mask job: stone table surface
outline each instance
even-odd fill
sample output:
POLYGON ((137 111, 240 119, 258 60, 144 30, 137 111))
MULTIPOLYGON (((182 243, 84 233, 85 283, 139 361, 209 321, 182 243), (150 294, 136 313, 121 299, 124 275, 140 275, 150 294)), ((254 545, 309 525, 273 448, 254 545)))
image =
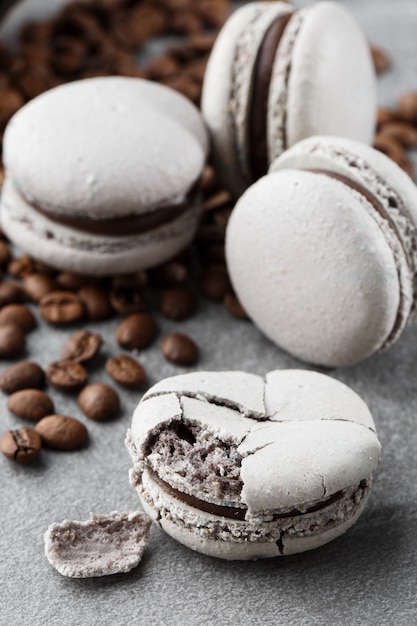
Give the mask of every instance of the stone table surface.
MULTIPOLYGON (((387 625, 408 626, 417 622, 416 578, 417 574, 417 427, 417 324, 406 330, 397 344, 389 351, 356 366, 330 371, 330 375, 350 385, 364 398, 373 413, 384 450, 368 506, 357 524, 344 536, 318 550, 295 556, 252 562, 226 562, 194 553, 153 527, 150 542, 141 564, 129 574, 86 580, 67 579, 55 571, 44 556, 43 534, 50 523, 66 519, 87 519, 90 511, 98 513, 139 509, 138 500, 128 481, 129 457, 122 442, 140 393, 122 392, 122 416, 106 424, 89 422, 90 442, 86 449, 75 453, 43 452, 40 461, 28 467, 18 466, 0 457, 0 626, 125 626, 129 624, 186 626, 219 624, 223 626, 246 625, 387 625)), ((232 319, 221 306, 202 301, 197 316, 181 324, 181 329, 197 339, 202 351, 198 369, 243 369, 262 375, 273 368, 307 367, 273 346, 250 324, 232 319)), ((343 3, 355 14, 372 42, 389 51, 393 68, 379 80, 380 104, 393 105, 404 91, 417 88, 417 3, 413 0, 347 0, 343 3)), ((62 345, 74 328, 57 331, 40 322, 37 331, 29 336, 28 356, 44 365, 59 357, 62 345)), ((161 359, 158 342, 139 356, 153 383, 180 370, 161 359)), ((88 325, 104 335, 103 357, 120 352, 113 338, 118 320, 88 325)), ((76 400, 51 391, 59 411, 87 421, 76 406, 76 400)), ((22 423, 6 410, 6 397, 1 397, 1 432, 22 423)), ((160 319, 161 334, 179 325, 160 319)), ((92 380, 105 380, 102 366, 92 372, 92 380)), ((47 0, 36 4, 40 11, 50 6, 47 0)), ((32 11, 36 2, 25 1, 32 11)))

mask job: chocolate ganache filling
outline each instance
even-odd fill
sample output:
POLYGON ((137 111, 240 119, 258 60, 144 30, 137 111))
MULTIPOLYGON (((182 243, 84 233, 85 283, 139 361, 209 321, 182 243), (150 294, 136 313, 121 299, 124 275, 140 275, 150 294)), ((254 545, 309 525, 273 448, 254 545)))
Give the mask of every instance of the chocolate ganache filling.
POLYGON ((195 203, 199 190, 199 185, 195 184, 187 194, 182 202, 172 205, 163 207, 138 215, 132 215, 114 218, 100 219, 95 219, 84 217, 66 215, 61 213, 57 213, 46 209, 39 204, 30 200, 19 190, 20 195, 29 206, 52 221, 86 233, 90 233, 95 235, 114 236, 120 236, 140 234, 148 232, 171 222, 180 216, 195 203))
POLYGON ((267 124, 268 97, 274 61, 279 44, 293 13, 291 12, 280 17, 269 27, 258 53, 255 65, 251 99, 249 111, 249 123, 248 127, 249 137, 249 153, 250 169, 255 181, 265 175, 268 169, 267 124))

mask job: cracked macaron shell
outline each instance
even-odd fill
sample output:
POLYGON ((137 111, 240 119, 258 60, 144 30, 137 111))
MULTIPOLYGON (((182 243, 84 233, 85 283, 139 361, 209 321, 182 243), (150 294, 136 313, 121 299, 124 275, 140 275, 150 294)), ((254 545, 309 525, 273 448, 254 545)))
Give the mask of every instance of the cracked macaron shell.
POLYGON ((236 443, 242 456, 241 475, 243 485, 241 497, 250 517, 268 510, 287 510, 304 503, 322 499, 348 487, 369 476, 379 463, 380 447, 372 417, 366 405, 357 394, 343 384, 322 374, 301 370, 278 370, 267 374, 266 379, 241 372, 217 372, 189 374, 167 379, 167 392, 163 392, 164 381, 158 384, 158 395, 152 396, 152 388, 136 409, 128 436, 135 450, 134 461, 143 469, 146 464, 146 450, 148 441, 173 420, 192 420, 223 440, 228 437, 236 443), (264 391, 263 411, 255 416, 248 407, 245 415, 227 406, 234 397, 234 381, 239 379, 249 398, 253 388, 256 395, 261 385, 264 391), (194 378, 200 379, 208 374, 214 386, 210 401, 199 393, 194 378), (216 380, 224 391, 220 395, 215 389, 216 380), (173 386, 182 390, 176 393, 172 391, 173 386))

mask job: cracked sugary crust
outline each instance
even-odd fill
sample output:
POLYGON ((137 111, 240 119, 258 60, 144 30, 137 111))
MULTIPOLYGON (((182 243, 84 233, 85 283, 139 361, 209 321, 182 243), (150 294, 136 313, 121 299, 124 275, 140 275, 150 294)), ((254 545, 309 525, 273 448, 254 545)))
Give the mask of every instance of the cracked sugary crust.
MULTIPOLYGON (((380 448, 372 418, 364 402, 351 390, 341 383, 321 374, 300 370, 270 372, 265 379, 240 372, 197 372, 167 379, 149 390, 136 409, 126 440, 134 465, 130 473, 131 484, 137 489, 142 502, 153 518, 171 534, 183 536, 185 544, 207 553, 212 553, 213 541, 255 542, 257 537, 269 543, 281 541, 284 536, 299 537, 293 551, 303 550, 302 545, 320 545, 341 533, 357 518, 369 491, 372 473, 379 461, 380 448), (204 453, 204 440, 214 455, 214 472, 221 466, 221 458, 215 456, 216 445, 227 452, 224 474, 230 473, 235 482, 237 475, 232 466, 234 460, 242 482, 240 494, 217 488, 218 481, 213 477, 215 488, 211 489, 203 456, 189 445, 187 433, 181 434, 180 428, 190 430, 204 453), (152 480, 148 468, 177 490, 216 505, 245 508, 245 520, 239 522, 203 512, 168 494, 152 480), (252 390, 260 396, 259 383, 262 382, 262 409, 258 404, 255 412, 247 407, 244 414, 236 405, 230 409, 230 399, 236 397, 236 388, 245 390, 246 397, 250 399, 252 390), (327 508, 284 519, 272 520, 273 515, 307 510, 334 496, 327 508), (183 471, 188 462, 194 463, 193 472, 183 471), (200 544, 206 540, 211 546, 209 552, 200 544), (180 433, 177 440, 173 433, 180 433)), ((252 547, 246 552, 242 545, 223 558, 255 558, 252 547)))
POLYGON ((367 201, 364 205, 383 231, 393 251, 396 261, 401 285, 403 309, 400 313, 401 321, 387 339, 381 349, 386 349, 395 342, 407 322, 415 318, 417 311, 417 191, 412 181, 400 168, 384 155, 367 146, 345 139, 330 137, 313 137, 300 142, 271 164, 270 173, 284 169, 303 169, 320 168, 347 176, 367 189, 378 201, 388 217, 378 214, 367 201))
POLYGON ((61 524, 55 523, 49 526, 44 536, 45 546, 45 553, 50 563, 64 576, 78 578, 95 577, 128 572, 139 564, 148 541, 151 521, 147 515, 141 512, 133 512, 125 513, 113 512, 107 515, 98 515, 90 514, 90 519, 86 521, 76 521, 64 520, 61 524))

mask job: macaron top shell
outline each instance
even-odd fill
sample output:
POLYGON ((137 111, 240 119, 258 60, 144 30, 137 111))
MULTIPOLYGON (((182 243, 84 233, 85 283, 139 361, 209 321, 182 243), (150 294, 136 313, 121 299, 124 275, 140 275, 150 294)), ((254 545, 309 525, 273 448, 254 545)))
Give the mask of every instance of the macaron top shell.
POLYGON ((120 77, 106 77, 73 82, 53 89, 39 96, 23 107, 11 120, 6 130, 4 141, 4 158, 7 175, 30 203, 57 214, 102 219, 138 214, 182 202, 202 170, 207 150, 207 139, 198 111, 184 97, 169 89, 143 80, 120 77), (182 158, 177 158, 179 146, 182 158))
POLYGON ((370 206, 362 196, 337 180, 308 171, 286 170, 273 173, 261 179, 246 191, 237 204, 229 222, 226 237, 226 256, 233 285, 246 311, 263 332, 283 349, 305 361, 328 366, 350 365, 381 349, 396 324, 400 300, 400 285, 396 261, 389 241, 382 222, 369 210, 370 206))

